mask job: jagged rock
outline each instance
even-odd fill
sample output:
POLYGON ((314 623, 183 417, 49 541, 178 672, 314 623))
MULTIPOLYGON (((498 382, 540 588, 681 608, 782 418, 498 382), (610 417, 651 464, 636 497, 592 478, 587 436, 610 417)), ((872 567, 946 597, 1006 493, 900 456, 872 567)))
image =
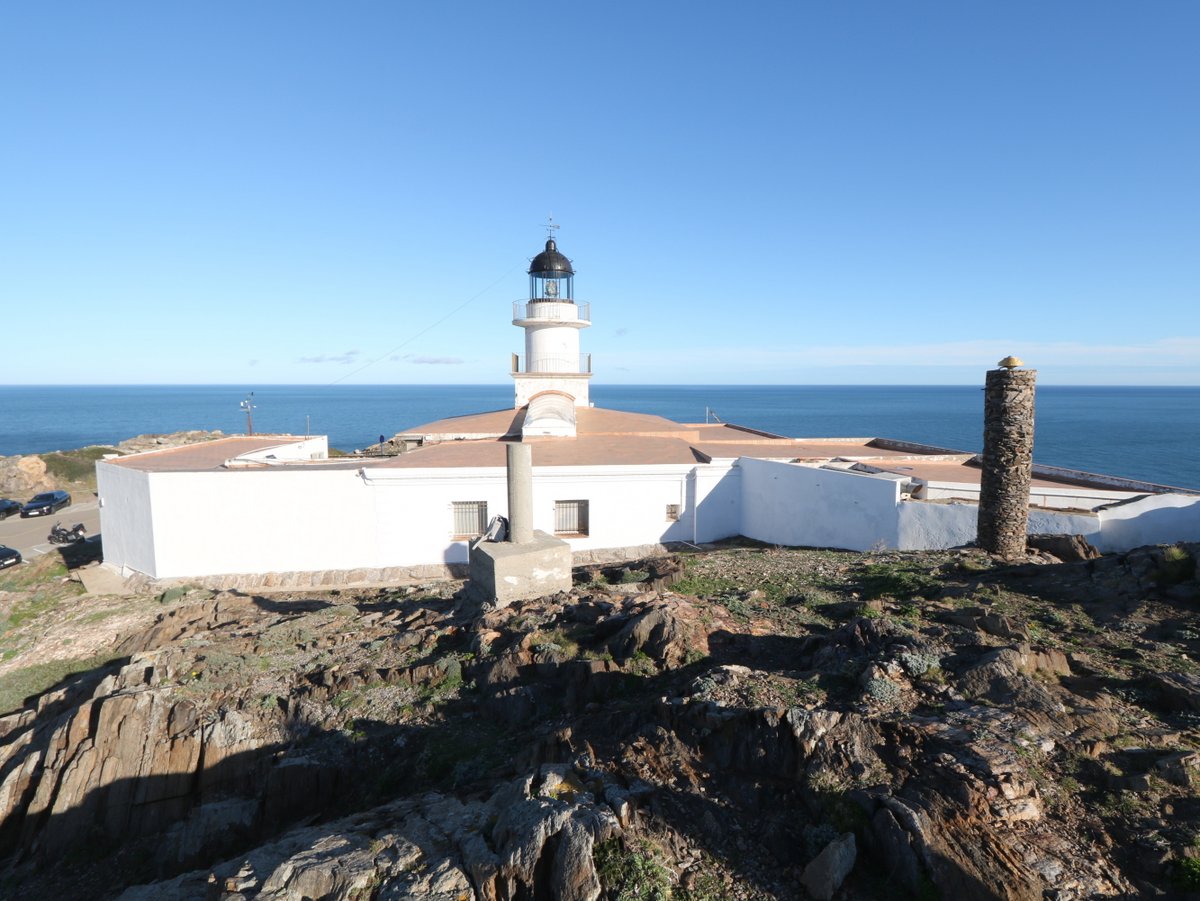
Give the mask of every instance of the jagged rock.
POLYGON ((1200 676, 1177 672, 1166 672, 1147 675, 1146 681, 1150 687, 1160 693, 1162 705, 1170 709, 1200 711, 1200 676))
POLYGON ((830 901, 854 866, 857 854, 854 833, 847 833, 830 843, 807 865, 801 878, 801 882, 810 895, 818 901, 830 901))
POLYGON ((1030 549, 1039 550, 1049 554, 1063 562, 1076 562, 1096 559, 1101 556, 1098 550, 1087 541, 1083 535, 1040 534, 1028 536, 1027 545, 1030 549))
POLYGON ((875 814, 872 820, 872 828, 879 855, 882 859, 887 872, 911 893, 916 894, 921 884, 922 868, 914 849, 912 836, 900 826, 892 812, 882 806, 875 814))
POLYGON ((46 463, 39 455, 27 455, 29 456, 0 457, 0 496, 19 498, 26 498, 41 491, 52 490, 59 487, 58 483, 47 471, 46 463))
POLYGON ((1167 782, 1187 788, 1192 788, 1200 784, 1200 753, 1189 751, 1173 753, 1157 761, 1155 765, 1156 769, 1167 782))
POLYGON ((690 651, 704 653, 708 650, 703 631, 696 629, 695 624, 681 619, 679 604, 672 606, 655 606, 631 620, 608 644, 613 656, 625 661, 640 651, 667 667, 679 666, 685 662, 690 651))

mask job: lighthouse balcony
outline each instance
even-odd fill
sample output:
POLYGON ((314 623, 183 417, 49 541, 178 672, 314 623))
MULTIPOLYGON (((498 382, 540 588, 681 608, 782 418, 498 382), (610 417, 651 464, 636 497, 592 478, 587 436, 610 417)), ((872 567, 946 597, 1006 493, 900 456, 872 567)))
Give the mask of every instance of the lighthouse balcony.
POLYGON ((543 324, 548 321, 560 324, 581 327, 590 326, 590 304, 576 304, 569 301, 545 299, 513 302, 513 324, 519 326, 543 324))
POLYGON ((566 356, 548 356, 536 355, 531 359, 515 353, 512 356, 512 374, 581 375, 591 375, 591 353, 566 356))

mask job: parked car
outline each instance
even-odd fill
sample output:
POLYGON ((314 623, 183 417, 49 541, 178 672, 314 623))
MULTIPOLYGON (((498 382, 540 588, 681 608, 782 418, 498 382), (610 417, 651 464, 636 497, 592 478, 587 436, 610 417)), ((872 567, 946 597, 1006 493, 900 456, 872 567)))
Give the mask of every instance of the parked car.
POLYGON ((20 512, 22 506, 19 502, 9 499, 0 499, 0 519, 5 519, 12 515, 20 512))
POLYGON ((66 491, 57 490, 53 491, 40 493, 27 502, 21 509, 21 517, 28 517, 51 514, 70 505, 72 497, 66 491))
POLYGON ((19 551, 8 546, 0 545, 0 569, 16 565, 22 562, 22 557, 19 551))

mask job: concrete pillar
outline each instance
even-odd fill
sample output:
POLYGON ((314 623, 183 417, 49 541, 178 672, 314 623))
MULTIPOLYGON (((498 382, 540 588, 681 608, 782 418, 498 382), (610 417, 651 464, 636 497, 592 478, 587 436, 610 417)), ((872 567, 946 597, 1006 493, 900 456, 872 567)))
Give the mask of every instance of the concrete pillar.
POLYGON ((1020 363, 1009 357, 1000 364, 1006 367, 986 372, 985 392, 984 442, 977 536, 978 547, 992 554, 1007 558, 1019 557, 1025 554, 1034 438, 1034 403, 1036 371, 1010 368, 1020 363))
POLYGON ((508 442, 507 447, 507 481, 509 524, 509 541, 518 544, 527 544, 533 540, 532 469, 531 445, 517 442, 508 442))

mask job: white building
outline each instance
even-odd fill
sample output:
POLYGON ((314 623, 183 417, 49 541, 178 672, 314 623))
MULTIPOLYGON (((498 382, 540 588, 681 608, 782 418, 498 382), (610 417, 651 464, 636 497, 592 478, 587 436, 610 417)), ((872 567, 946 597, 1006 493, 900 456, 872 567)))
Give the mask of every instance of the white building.
MULTIPOLYGON (((580 333, 590 325, 589 306, 574 303, 573 268, 551 240, 530 265, 530 299, 514 306, 513 324, 525 330, 525 354, 513 356, 514 408, 443 420, 400 432, 387 444, 402 454, 329 458, 324 437, 248 436, 106 460, 96 466, 106 565, 158 579, 204 579, 213 584, 345 584, 439 575, 466 565, 469 543, 495 514, 507 515, 505 443, 518 440, 532 445, 535 528, 568 540, 578 562, 637 556, 671 542, 707 542, 740 535, 775 544, 846 548, 933 549, 974 541, 980 472, 976 455, 895 441, 863 438, 793 439, 727 424, 683 424, 653 416, 594 408, 589 405, 590 358, 580 353, 580 333)), ((1036 465, 1030 499, 1030 533, 1081 534, 1104 552, 1147 544, 1200 539, 1200 493, 1036 465)))

